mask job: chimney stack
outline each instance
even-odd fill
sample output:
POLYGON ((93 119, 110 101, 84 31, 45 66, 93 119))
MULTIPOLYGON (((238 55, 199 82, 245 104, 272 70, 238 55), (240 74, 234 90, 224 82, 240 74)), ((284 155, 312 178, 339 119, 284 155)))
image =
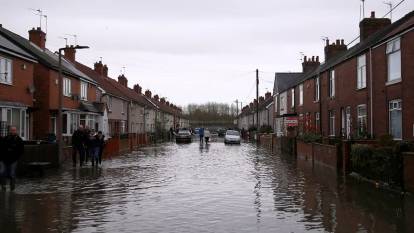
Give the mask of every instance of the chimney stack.
POLYGON ((76 50, 73 45, 69 46, 66 46, 63 51, 64 51, 64 55, 65 59, 66 59, 71 62, 74 63, 76 60, 76 50))
POLYGON ((325 53, 325 61, 327 61, 334 57, 335 56, 343 52, 347 51, 347 44, 346 46, 343 39, 341 40, 337 39, 335 43, 329 44, 329 40, 326 40, 326 45, 324 49, 325 53))
POLYGON ((103 66, 103 75, 104 77, 108 77, 108 68, 106 64, 103 66))
POLYGON ((133 87, 134 91, 139 94, 143 93, 142 92, 142 88, 139 84, 135 84, 133 87))
POLYGON ((101 75, 105 74, 104 73, 103 65, 101 61, 97 62, 95 62, 94 65, 94 70, 101 75))
POLYGON ((128 87, 128 81, 126 77, 125 78, 124 74, 120 74, 122 75, 118 76, 118 83, 119 83, 125 87, 128 87))
POLYGON ((163 96, 161 99, 160 97, 160 102, 164 104, 165 102, 165 98, 163 96))
POLYGON ((373 34, 381 30, 389 25, 391 25, 391 20, 388 18, 376 18, 375 16, 375 12, 373 11, 370 18, 365 18, 359 23, 360 31, 360 40, 361 42, 373 34))
POLYGON ((272 94, 270 92, 266 92, 265 97, 266 100, 272 97, 272 94))
POLYGON ((303 73, 306 73, 315 69, 320 65, 319 58, 319 56, 316 56, 316 60, 314 55, 312 58, 307 59, 307 58, 305 55, 302 63, 303 73))
POLYGON ((146 90, 145 92, 145 96, 149 98, 151 98, 152 94, 150 90, 146 90))
POLYGON ((263 96, 260 96, 259 99, 259 103, 263 103, 265 99, 263 96))
POLYGON ((46 41, 46 33, 43 32, 40 27, 35 28, 37 29, 33 28, 29 31, 29 39, 31 42, 35 44, 42 49, 45 49, 46 41))
POLYGON ((158 102, 159 101, 159 97, 156 93, 156 95, 154 95, 154 99, 158 102))

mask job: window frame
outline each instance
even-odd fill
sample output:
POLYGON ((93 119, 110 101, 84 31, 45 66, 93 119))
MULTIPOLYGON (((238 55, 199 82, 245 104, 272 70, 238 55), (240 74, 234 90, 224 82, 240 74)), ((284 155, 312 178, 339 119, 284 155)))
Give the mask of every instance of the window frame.
POLYGON ((303 84, 302 82, 299 86, 299 106, 302 106, 303 104, 304 98, 303 100, 304 95, 303 84))
POLYGON ((402 77, 402 73, 401 46, 401 39, 402 38, 398 37, 394 39, 388 42, 387 42, 386 46, 387 66, 387 83, 393 83, 401 81, 402 77), (390 64, 390 59, 391 59, 393 55, 398 55, 399 63, 399 68, 398 66, 399 72, 399 77, 393 78, 391 80, 390 75, 391 74, 390 71, 391 71, 390 64))
POLYGON ((320 99, 320 78, 318 75, 315 79, 315 97, 314 99, 317 103, 320 99))
POLYGON ((388 109, 389 127, 388 125, 389 130, 389 134, 392 135, 394 140, 402 140, 403 136, 403 132, 402 111, 402 100, 400 99, 395 99, 388 102, 388 109), (399 111, 401 112, 400 117, 401 117, 400 122, 400 131, 401 135, 398 135, 401 137, 394 137, 396 136, 392 134, 392 128, 391 113, 394 111, 399 111), (398 105, 394 108, 394 106, 391 109, 391 105, 394 105, 394 104, 398 105))
POLYGON ((332 110, 328 111, 329 115, 328 114, 329 120, 329 135, 330 137, 334 137, 336 136, 335 123, 335 110, 332 110))
POLYGON ((72 96, 71 83, 71 79, 66 77, 63 77, 63 96, 70 97, 72 96))
POLYGON ((13 85, 13 60, 2 56, 0 56, 0 83, 3 84, 9 85, 13 85), (4 68, 3 66, 4 64, 4 68))
POLYGON ((330 70, 329 73, 329 97, 333 98, 334 96, 335 98, 335 70, 330 70))
POLYGON ((83 81, 80 81, 80 99, 86 101, 88 100, 88 83, 83 81))
POLYGON ((367 132, 368 128, 368 124, 367 126, 368 121, 367 104, 361 104, 357 106, 357 118, 358 130, 358 134, 362 134, 363 132, 367 132), (361 108, 364 107, 365 109, 365 114, 361 114, 361 108), (361 130, 362 128, 361 121, 364 121, 365 125, 364 129, 362 130, 361 130))
POLYGON ((364 54, 357 57, 357 89, 362 89, 366 88, 367 69, 366 60, 366 54, 364 54))
POLYGON ((291 91, 291 108, 294 108, 295 106, 295 88, 292 88, 291 91))

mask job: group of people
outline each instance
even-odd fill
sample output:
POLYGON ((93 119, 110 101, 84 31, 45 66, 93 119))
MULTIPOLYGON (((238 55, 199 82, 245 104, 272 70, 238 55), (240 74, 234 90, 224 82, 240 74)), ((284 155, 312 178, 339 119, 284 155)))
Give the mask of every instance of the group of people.
POLYGON ((2 190, 6 190, 6 184, 8 179, 10 182, 10 189, 13 190, 15 189, 16 169, 19 158, 23 155, 24 151, 24 146, 23 141, 20 137, 17 132, 17 128, 13 126, 9 128, 9 134, 5 137, 0 137, 0 182, 2 190))
POLYGON ((79 163, 81 167, 85 164, 87 164, 90 157, 93 166, 97 165, 95 166, 101 165, 102 161, 102 155, 105 143, 104 136, 101 131, 95 132, 88 128, 84 128, 81 124, 72 136, 72 154, 73 166, 76 167, 77 163, 77 155, 79 155, 79 163))

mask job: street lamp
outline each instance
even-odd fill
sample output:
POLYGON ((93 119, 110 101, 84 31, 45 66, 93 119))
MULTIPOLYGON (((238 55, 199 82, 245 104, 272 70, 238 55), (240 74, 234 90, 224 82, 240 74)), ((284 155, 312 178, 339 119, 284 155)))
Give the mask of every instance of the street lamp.
MULTIPOLYGON (((63 137, 62 133, 63 127, 62 111, 63 105, 63 87, 62 66, 62 51, 66 49, 66 47, 64 48, 59 48, 58 53, 59 51, 59 63, 58 68, 59 72, 58 81, 59 85, 58 86, 58 104, 57 131, 58 155, 59 162, 60 164, 62 157, 63 159, 63 137)), ((88 46, 81 46, 77 45, 72 48, 74 49, 87 49, 90 47, 88 46)))

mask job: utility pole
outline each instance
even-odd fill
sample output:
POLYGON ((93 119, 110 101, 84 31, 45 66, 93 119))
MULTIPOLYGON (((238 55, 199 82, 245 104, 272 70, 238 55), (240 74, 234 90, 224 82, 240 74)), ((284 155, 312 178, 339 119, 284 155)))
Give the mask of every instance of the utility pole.
POLYGON ((256 129, 257 127, 256 132, 256 141, 260 141, 259 140, 257 133, 259 130, 259 71, 260 70, 256 69, 256 129))
POLYGON ((236 110, 238 116, 239 114, 239 102, 237 98, 235 101, 236 105, 236 110))

